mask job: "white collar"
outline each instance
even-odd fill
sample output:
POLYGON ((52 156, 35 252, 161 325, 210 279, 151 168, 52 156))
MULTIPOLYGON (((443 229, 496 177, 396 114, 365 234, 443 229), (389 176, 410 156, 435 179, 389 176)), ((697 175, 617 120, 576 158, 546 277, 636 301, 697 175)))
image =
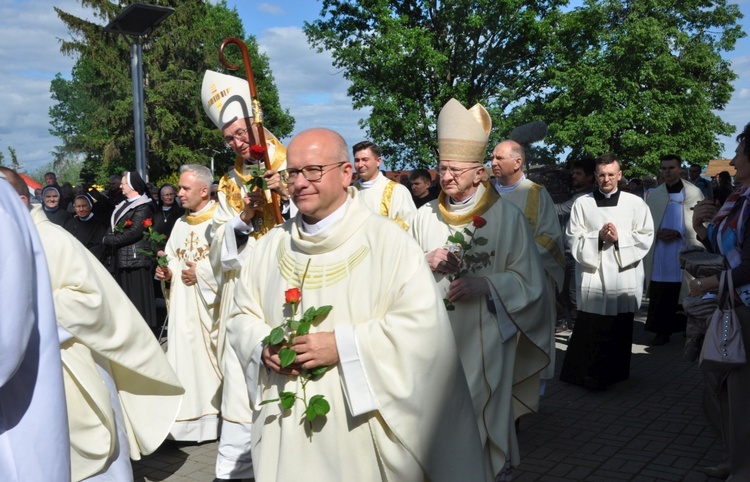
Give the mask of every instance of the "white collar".
POLYGON ((343 218, 349 203, 349 197, 348 195, 345 202, 331 214, 316 223, 312 224, 305 222, 301 213, 299 214, 300 226, 301 231, 306 235, 318 235, 324 230, 334 225, 343 218))
POLYGON ((363 189, 367 189, 372 187, 379 179, 382 175, 382 174, 379 170, 377 174, 374 179, 372 179, 368 181, 360 181, 360 187, 363 189))
POLYGON ((512 184, 506 185, 502 185, 499 180, 496 180, 495 185, 496 190, 500 193, 509 193, 513 191, 518 185, 526 179, 525 173, 521 173, 521 178, 516 182, 512 184))

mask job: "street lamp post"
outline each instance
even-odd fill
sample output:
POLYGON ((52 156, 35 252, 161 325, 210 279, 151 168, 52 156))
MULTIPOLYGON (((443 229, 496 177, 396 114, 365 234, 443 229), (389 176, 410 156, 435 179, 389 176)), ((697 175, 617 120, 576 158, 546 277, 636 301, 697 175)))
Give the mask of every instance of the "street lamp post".
POLYGON ((210 168, 212 176, 216 175, 215 174, 214 158, 216 154, 221 154, 221 152, 213 149, 211 148, 200 148, 199 151, 209 153, 211 162, 210 168))
POLYGON ((134 128, 136 159, 136 169, 144 180, 148 181, 148 175, 146 163, 144 110, 142 47, 143 40, 161 23, 175 11, 171 8, 140 3, 133 3, 128 6, 104 28, 111 33, 127 35, 133 37, 130 50, 131 56, 131 75, 133 94, 134 116, 134 128))

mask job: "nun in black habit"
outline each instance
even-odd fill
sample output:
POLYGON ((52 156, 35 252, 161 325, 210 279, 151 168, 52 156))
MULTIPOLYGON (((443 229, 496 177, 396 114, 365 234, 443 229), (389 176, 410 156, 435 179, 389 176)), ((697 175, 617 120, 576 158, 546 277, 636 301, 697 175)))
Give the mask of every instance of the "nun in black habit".
POLYGON ((96 216, 93 212, 93 203, 91 197, 87 194, 80 194, 74 198, 73 204, 76 215, 68 227, 68 231, 86 247, 91 251, 93 255, 103 263, 105 259, 105 247, 102 243, 102 239, 108 233, 108 227, 105 221, 96 216))
POLYGON ((152 329, 156 330, 158 324, 155 307, 155 297, 152 278, 152 265, 156 261, 139 250, 150 248, 149 244, 144 238, 144 233, 153 222, 153 205, 147 193, 146 184, 137 171, 123 173, 121 187, 126 199, 117 205, 111 217, 109 230, 101 242, 110 249, 110 267, 117 281, 152 329))

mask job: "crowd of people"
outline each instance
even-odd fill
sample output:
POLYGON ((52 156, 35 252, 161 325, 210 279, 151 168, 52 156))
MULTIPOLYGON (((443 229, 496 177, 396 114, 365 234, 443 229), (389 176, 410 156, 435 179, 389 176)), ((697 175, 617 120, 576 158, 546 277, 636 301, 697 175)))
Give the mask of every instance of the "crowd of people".
MULTIPOLYGON (((439 111, 436 183, 428 170, 413 170, 406 187, 383 176, 380 147, 368 140, 348 148, 340 134, 322 127, 301 131, 285 147, 258 120, 244 80, 208 70, 201 93, 204 109, 238 159, 217 184, 206 166, 182 165, 178 186, 149 187, 135 170, 110 178, 110 191, 66 192, 50 173, 29 218, 32 197, 19 175, 5 168, 0 183, 2 234, 0 241, 22 259, 2 271, 0 294, 13 298, 12 324, 0 336, 5 355, 0 365, 0 406, 10 399, 14 408, 0 422, 0 451, 2 480, 78 480, 133 480, 128 460, 154 451, 165 439, 184 442, 219 440, 215 480, 362 480, 507 481, 521 458, 515 428, 518 418, 536 411, 555 366, 555 325, 560 318, 573 329, 559 379, 597 391, 628 378, 635 316, 646 290, 650 302, 646 326, 658 347, 686 326, 679 316, 682 298, 717 291, 717 276, 691 278, 678 263, 683 248, 702 246, 725 257, 735 286, 750 285, 750 252, 746 182, 750 181, 749 125, 740 137, 735 160, 737 190, 722 176, 716 187, 701 179, 681 177, 682 158, 662 156, 659 185, 623 184, 621 161, 609 154, 572 163, 572 197, 556 204, 544 186, 527 178, 524 146, 509 139, 494 146, 489 170, 484 163, 493 122, 484 107, 451 100, 439 111), (20 429, 55 449, 48 465, 24 462, 34 454, 14 445, 20 429), (168 318, 166 354, 158 343, 157 294, 163 296, 168 318)), ((726 460, 706 473, 746 481, 750 470, 743 455, 750 433, 746 411, 749 367, 706 374, 706 408, 727 449, 726 460)), ((750 342, 750 312, 742 303, 738 309, 746 345, 750 342)))

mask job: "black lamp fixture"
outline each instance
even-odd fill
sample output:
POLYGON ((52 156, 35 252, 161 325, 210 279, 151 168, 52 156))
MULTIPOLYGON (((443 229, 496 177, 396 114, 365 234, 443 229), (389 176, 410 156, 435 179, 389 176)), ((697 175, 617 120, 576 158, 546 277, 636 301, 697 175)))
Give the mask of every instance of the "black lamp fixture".
POLYGON ((155 28, 174 12, 173 8, 141 3, 131 3, 103 29, 109 33, 120 34, 133 37, 131 44, 131 78, 133 89, 134 117, 134 126, 136 169, 144 180, 148 182, 148 174, 146 164, 145 140, 144 105, 142 55, 142 39, 152 33, 155 28))

